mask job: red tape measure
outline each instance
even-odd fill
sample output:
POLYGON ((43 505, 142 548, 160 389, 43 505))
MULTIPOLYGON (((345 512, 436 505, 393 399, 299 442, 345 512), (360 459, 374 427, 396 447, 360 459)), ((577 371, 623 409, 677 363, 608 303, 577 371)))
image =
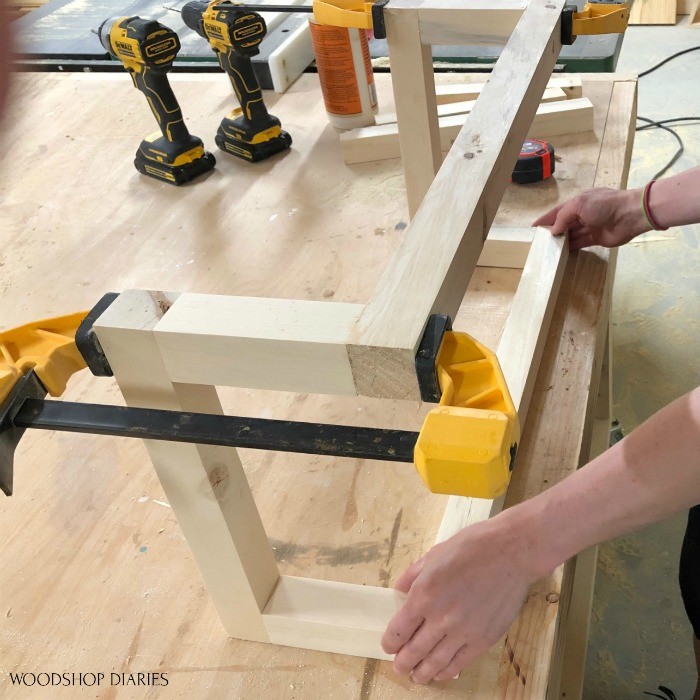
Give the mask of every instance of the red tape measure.
POLYGON ((532 183, 547 179, 554 173, 555 167, 554 149, 547 141, 528 139, 524 143, 512 174, 512 182, 519 184, 532 183))

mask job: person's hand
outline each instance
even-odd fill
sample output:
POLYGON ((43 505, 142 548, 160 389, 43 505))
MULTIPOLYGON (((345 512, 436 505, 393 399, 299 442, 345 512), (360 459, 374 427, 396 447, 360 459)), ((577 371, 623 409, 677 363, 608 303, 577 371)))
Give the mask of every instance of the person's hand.
POLYGON ((551 226, 552 235, 557 236, 569 232, 569 247, 572 252, 589 246, 600 245, 610 248, 622 245, 642 233, 651 229, 642 210, 640 190, 621 191, 603 188, 597 188, 582 193, 550 210, 534 222, 533 226, 551 226))
POLYGON ((389 624, 382 638, 382 647, 386 653, 395 654, 394 669, 400 676, 408 676, 418 683, 427 683, 433 680, 449 680, 485 652, 506 633, 525 600, 529 585, 540 578, 542 574, 535 571, 532 549, 522 531, 510 522, 506 513, 466 528, 450 539, 436 546, 408 568, 395 584, 395 588, 407 594, 406 602, 389 624))

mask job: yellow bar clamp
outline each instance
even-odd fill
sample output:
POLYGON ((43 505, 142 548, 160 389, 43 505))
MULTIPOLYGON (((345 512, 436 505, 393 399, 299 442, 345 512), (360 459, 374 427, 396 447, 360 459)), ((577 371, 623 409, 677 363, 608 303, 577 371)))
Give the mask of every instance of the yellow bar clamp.
POLYGON ((431 492, 491 499, 501 495, 508 485, 520 434, 518 416, 496 355, 466 333, 447 331, 444 336, 437 358, 436 365, 442 396, 438 406, 428 414, 419 435, 414 452, 414 462, 421 477, 431 492))
POLYGON ((59 396, 64 392, 68 379, 76 372, 86 367, 85 362, 75 343, 75 333, 88 312, 83 312, 35 322, 0 333, 0 402, 4 401, 20 377, 33 369, 44 386, 52 396, 59 396))
POLYGON ((580 12, 574 12, 572 20, 572 32, 573 36, 619 33, 624 33, 628 25, 629 17, 629 6, 625 3, 587 3, 580 12))
POLYGON ((327 2, 320 0, 313 0, 313 11, 314 19, 318 24, 342 27, 350 27, 364 29, 373 29, 372 12, 373 2, 364 2, 360 0, 334 0, 327 2))

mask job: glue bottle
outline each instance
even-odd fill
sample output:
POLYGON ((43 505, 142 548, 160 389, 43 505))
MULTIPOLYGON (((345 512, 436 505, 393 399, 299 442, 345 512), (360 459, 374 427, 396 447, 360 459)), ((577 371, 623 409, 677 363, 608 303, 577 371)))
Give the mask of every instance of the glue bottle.
POLYGON ((323 96, 330 123, 338 129, 353 129, 374 124, 377 111, 377 100, 375 83, 371 65, 367 34, 365 29, 331 26, 319 24, 310 19, 311 37, 323 96))

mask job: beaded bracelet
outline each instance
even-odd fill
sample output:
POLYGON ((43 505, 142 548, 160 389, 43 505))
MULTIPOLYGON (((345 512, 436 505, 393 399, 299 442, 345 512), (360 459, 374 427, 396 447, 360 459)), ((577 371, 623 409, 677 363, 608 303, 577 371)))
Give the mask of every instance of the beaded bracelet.
POLYGON ((669 228, 660 226, 652 214, 649 204, 650 194, 652 185, 657 181, 652 179, 645 187, 642 193, 642 208, 645 216, 651 228, 657 231, 665 231, 669 228))

